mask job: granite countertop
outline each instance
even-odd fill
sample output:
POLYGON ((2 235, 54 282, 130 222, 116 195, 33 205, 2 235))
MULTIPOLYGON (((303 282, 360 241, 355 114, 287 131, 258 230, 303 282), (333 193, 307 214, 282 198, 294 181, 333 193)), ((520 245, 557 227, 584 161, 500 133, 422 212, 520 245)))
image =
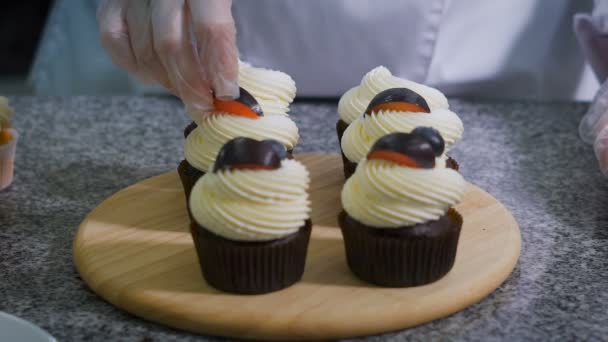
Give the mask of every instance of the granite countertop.
MULTIPOLYGON (((586 104, 473 101, 452 99, 452 109, 461 115, 466 127, 465 137, 453 153, 467 179, 491 193, 509 208, 520 225, 523 239, 522 252, 518 266, 503 285, 480 303, 449 317, 409 330, 361 339, 367 341, 433 340, 447 338, 451 340, 601 340, 608 336, 608 198, 608 180, 602 178, 590 147, 584 145, 577 137, 577 125, 586 108, 586 104)), ((16 111, 14 125, 20 133, 14 185, 0 194, 0 309, 31 321, 63 341, 75 340, 102 341, 115 340, 140 341, 225 340, 176 331, 132 316, 101 300, 82 282, 72 263, 72 242, 79 224, 87 213, 109 195, 140 180, 175 168, 182 155, 182 129, 188 121, 179 103, 172 98, 110 97, 52 98, 20 97, 11 99, 16 111)), ((295 152, 315 151, 338 152, 335 131, 336 102, 293 104, 292 116, 299 126, 302 138, 295 152)))

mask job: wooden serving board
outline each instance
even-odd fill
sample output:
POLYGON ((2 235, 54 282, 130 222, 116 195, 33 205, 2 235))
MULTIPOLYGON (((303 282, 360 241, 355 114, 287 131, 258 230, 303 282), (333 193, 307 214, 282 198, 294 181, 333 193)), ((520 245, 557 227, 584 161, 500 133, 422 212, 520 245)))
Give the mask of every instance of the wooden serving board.
POLYGON ((270 294, 251 296, 226 294, 209 287, 202 277, 189 231, 182 186, 175 171, 142 181, 114 194, 91 212, 81 224, 74 243, 74 258, 76 266, 85 282, 99 295, 116 306, 142 318, 177 328, 206 334, 267 340, 274 339, 327 339, 375 334, 407 328, 449 315, 477 302, 492 292, 507 278, 517 263, 521 241, 518 225, 508 210, 489 194, 470 184, 465 200, 457 208, 465 218, 454 268, 445 277, 429 285, 411 288, 381 288, 363 282, 354 277, 347 267, 341 234, 336 222, 337 213, 341 210, 339 195, 343 184, 342 165, 339 155, 305 154, 295 157, 308 166, 312 176, 311 186, 313 231, 309 247, 306 268, 302 281, 287 289, 270 294))

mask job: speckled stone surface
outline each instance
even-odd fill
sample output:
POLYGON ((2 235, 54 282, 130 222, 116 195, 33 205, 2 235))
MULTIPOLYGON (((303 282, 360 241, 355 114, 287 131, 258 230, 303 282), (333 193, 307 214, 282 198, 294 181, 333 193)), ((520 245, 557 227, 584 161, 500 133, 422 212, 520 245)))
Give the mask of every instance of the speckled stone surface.
MULTIPOLYGON (((453 153, 467 179, 490 192, 510 209, 521 226, 523 246, 520 262, 512 275, 498 290, 478 304, 452 316, 409 330, 361 339, 367 341, 438 340, 601 340, 608 337, 608 180, 602 178, 590 147, 584 145, 577 137, 577 124, 586 108, 584 104, 549 104, 465 101, 451 100, 453 110, 460 114, 466 126, 465 138, 453 153)), ((63 341, 183 341, 198 340, 219 341, 224 339, 189 334, 144 321, 115 308, 92 293, 80 279, 72 264, 72 242, 79 224, 86 214, 106 197, 126 186, 149 177, 175 168, 182 155, 182 129, 188 121, 179 103, 169 98, 116 97, 36 98, 12 98, 17 114, 13 124, 20 132, 14 185, 0 195, 0 309, 31 321, 63 341)), ((334 130, 336 103, 295 104, 291 114, 301 129, 302 140, 295 152, 312 151, 337 152, 337 140, 334 130)))

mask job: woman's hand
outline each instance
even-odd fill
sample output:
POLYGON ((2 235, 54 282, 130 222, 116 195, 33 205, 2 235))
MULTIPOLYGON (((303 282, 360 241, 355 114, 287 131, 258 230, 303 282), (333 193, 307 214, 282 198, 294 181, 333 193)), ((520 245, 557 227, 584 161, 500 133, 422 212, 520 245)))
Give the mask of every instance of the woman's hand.
POLYGON ((157 82, 182 99, 191 114, 211 109, 213 105, 213 96, 223 100, 238 97, 238 51, 236 45, 236 31, 231 11, 231 0, 102 0, 98 13, 98 18, 102 45, 108 52, 115 63, 144 82, 157 82))

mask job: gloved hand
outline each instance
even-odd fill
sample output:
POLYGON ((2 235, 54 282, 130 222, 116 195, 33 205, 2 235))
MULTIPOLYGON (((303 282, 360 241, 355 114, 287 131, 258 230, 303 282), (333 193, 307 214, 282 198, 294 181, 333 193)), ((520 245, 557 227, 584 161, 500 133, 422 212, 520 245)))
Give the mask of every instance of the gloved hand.
POLYGON ((582 140, 594 146, 594 151, 599 163, 600 169, 604 175, 608 177, 608 81, 605 81, 597 93, 588 111, 580 122, 579 129, 579 134, 582 140))
POLYGON ((238 96, 238 51, 236 45, 236 31, 231 11, 231 0, 102 0, 98 12, 98 17, 102 44, 112 58, 113 62, 145 82, 157 82, 182 99, 192 117, 213 107, 213 96, 222 99, 231 99, 238 96))
POLYGON ((603 82, 608 75, 608 0, 596 0, 593 12, 592 14, 580 13, 575 15, 574 20, 574 30, 583 52, 599 80, 603 82))
POLYGON ((608 82, 605 81, 608 76, 608 0, 596 0, 594 9, 592 15, 584 14, 577 14, 574 19, 574 30, 583 52, 590 64, 599 80, 603 83, 600 89, 597 93, 588 111, 582 120, 579 127, 579 133, 582 139, 588 143, 593 144, 595 153, 599 163, 600 168, 603 174, 608 177, 608 82))

